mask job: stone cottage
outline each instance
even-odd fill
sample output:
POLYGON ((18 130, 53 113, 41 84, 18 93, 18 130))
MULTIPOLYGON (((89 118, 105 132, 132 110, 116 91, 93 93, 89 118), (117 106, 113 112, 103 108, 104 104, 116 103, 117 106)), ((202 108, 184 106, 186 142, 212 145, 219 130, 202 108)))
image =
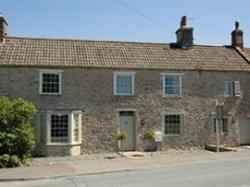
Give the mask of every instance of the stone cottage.
POLYGON ((248 58, 249 50, 243 47, 243 33, 239 28, 238 21, 235 29, 232 33, 232 44, 227 46, 210 46, 193 44, 193 28, 188 26, 186 17, 182 18, 180 28, 176 31, 177 41, 173 43, 153 43, 54 39, 17 37, 7 36, 7 23, 2 15, 0 21, 0 96, 15 98, 21 97, 35 104, 39 111, 34 121, 34 126, 36 130, 36 146, 37 154, 48 156, 55 155, 77 155, 87 153, 116 151, 117 147, 116 136, 118 132, 126 132, 128 136, 121 148, 125 151, 142 150, 146 147, 142 137, 144 132, 150 129, 162 133, 161 149, 166 150, 170 148, 187 148, 194 147, 203 148, 206 143, 215 143, 215 121, 216 101, 224 104, 223 122, 220 126, 222 144, 233 146, 250 143, 250 67, 248 58))

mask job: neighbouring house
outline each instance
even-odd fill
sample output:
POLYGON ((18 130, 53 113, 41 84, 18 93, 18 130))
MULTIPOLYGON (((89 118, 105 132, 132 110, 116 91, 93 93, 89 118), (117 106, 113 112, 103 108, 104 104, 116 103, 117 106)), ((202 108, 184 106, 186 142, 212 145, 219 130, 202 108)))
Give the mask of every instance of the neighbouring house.
POLYGON ((0 21, 0 95, 15 98, 21 97, 35 104, 39 111, 33 124, 36 130, 36 154, 47 156, 58 155, 77 155, 87 153, 116 151, 117 147, 116 133, 120 131, 125 131, 128 135, 121 148, 125 151, 144 150, 145 144, 141 137, 146 130, 150 128, 163 133, 162 150, 172 148, 187 148, 194 147, 203 148, 205 143, 215 143, 215 121, 216 101, 224 104, 224 116, 221 128, 221 143, 231 146, 250 144, 250 68, 249 60, 250 50, 243 47, 243 32, 238 28, 240 23, 236 22, 236 27, 232 34, 232 44, 227 46, 217 46, 197 45, 193 44, 193 28, 188 26, 186 16, 182 18, 180 28, 176 31, 177 39, 176 43, 153 43, 54 39, 18 37, 7 36, 7 23, 2 15, 0 21))

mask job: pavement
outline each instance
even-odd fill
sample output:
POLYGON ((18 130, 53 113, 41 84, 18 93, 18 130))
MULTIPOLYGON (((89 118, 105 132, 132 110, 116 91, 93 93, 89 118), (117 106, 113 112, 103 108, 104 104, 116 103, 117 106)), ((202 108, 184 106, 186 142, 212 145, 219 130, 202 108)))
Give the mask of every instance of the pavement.
POLYGON ((36 158, 31 161, 28 166, 24 166, 16 168, 12 168, 0 169, 0 182, 32 180, 50 179, 61 178, 73 176, 92 175, 102 173, 108 173, 135 170, 149 169, 155 167, 161 167, 165 165, 179 165, 193 163, 204 163, 216 161, 233 160, 238 157, 244 158, 250 158, 250 149, 245 147, 240 147, 236 152, 224 152, 218 153, 202 150, 171 150, 163 152, 146 153, 134 152, 124 153, 125 157, 120 154, 115 153, 105 154, 85 155, 77 157, 62 157, 40 158, 36 158))

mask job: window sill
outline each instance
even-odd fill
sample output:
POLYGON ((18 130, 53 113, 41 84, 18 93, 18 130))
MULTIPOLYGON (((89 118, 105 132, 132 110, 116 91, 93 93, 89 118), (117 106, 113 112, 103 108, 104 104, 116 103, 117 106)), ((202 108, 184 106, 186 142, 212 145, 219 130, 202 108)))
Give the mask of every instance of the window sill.
POLYGON ((61 96, 63 94, 59 93, 39 93, 40 96, 61 96))
POLYGON ((114 94, 114 96, 119 97, 133 97, 135 95, 133 94, 127 95, 129 94, 122 95, 118 94, 114 94))
MULTIPOLYGON (((228 136, 230 134, 227 132, 222 132, 221 131, 220 136, 228 136)), ((216 132, 214 132, 214 136, 216 136, 216 132)))
POLYGON ((242 96, 240 95, 226 95, 223 97, 228 98, 238 98, 242 96))
POLYGON ((82 143, 47 143, 46 146, 70 146, 79 145, 82 143))
POLYGON ((168 97, 166 98, 171 97, 177 97, 181 98, 183 96, 181 95, 163 95, 163 97, 168 97))
POLYGON ((180 134, 165 134, 162 136, 167 137, 178 137, 182 135, 180 134))

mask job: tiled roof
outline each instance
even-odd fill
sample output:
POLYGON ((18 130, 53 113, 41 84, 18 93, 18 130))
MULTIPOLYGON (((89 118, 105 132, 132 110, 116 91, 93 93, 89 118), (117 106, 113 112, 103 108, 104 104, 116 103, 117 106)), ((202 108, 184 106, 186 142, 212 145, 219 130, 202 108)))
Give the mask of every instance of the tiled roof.
POLYGON ((192 49, 186 50, 174 47, 170 44, 158 43, 122 42, 110 41, 67 40, 55 39, 18 38, 17 37, 7 37, 4 45, 0 45, 0 66, 28 66, 51 67, 82 67, 105 68, 117 68, 154 69, 177 70, 207 70, 230 71, 250 71, 250 66, 246 60, 233 48, 222 46, 207 46, 195 45, 192 49))
POLYGON ((243 52, 248 60, 250 61, 250 48, 244 48, 244 52, 243 52))

